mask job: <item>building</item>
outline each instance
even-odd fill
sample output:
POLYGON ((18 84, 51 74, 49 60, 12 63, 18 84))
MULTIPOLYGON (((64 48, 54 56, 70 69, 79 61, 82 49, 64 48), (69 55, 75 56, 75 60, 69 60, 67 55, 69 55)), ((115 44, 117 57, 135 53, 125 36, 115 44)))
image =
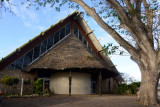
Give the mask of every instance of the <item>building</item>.
MULTIPOLYGON (((9 55, 4 58, 0 61, 0 79, 5 75, 16 77, 20 79, 22 78, 26 79, 35 80, 38 78, 43 78, 43 87, 44 89, 48 87, 53 93, 58 94, 67 94, 70 92, 73 94, 81 94, 104 93, 113 93, 117 85, 123 80, 116 68, 111 61, 107 55, 106 57, 102 51, 102 47, 91 30, 83 19, 78 11, 76 11, 49 28, 22 46, 18 48, 13 52, 9 55)), ((29 87, 24 87, 24 90, 27 89, 25 93, 29 93, 33 92, 31 86, 27 86, 29 87)), ((16 87, 16 92, 20 92, 20 88, 16 87)), ((0 85, 0 88, 4 89, 4 85, 0 85)))

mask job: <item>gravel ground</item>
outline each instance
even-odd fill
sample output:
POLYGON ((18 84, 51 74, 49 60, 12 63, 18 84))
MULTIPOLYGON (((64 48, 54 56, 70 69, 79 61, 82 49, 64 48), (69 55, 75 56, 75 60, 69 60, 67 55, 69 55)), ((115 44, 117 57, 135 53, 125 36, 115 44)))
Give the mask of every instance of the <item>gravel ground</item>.
MULTIPOLYGON (((140 105, 136 100, 136 96, 125 96, 107 95, 101 95, 103 96, 95 95, 75 95, 71 96, 65 95, 53 95, 55 96, 46 97, 28 98, 17 98, 7 99, 3 99, 3 101, 0 105, 0 107, 147 107, 142 105, 140 105)), ((148 107, 156 107, 154 106, 147 106, 148 107)))

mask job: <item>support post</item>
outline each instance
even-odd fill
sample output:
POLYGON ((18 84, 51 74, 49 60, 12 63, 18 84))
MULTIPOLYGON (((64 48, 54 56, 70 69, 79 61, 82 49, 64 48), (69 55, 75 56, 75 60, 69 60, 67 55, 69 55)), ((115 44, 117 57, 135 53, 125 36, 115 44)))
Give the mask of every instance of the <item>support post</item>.
POLYGON ((71 71, 70 69, 69 81, 69 96, 71 96, 71 88, 72 78, 71 71))
POLYGON ((99 76, 99 93, 101 97, 102 94, 102 76, 100 71, 99 76))
POLYGON ((43 80, 43 91, 45 87, 45 78, 41 79, 43 80))
POLYGON ((21 86, 21 90, 20 94, 22 97, 23 93, 23 87, 24 79, 22 78, 21 86))

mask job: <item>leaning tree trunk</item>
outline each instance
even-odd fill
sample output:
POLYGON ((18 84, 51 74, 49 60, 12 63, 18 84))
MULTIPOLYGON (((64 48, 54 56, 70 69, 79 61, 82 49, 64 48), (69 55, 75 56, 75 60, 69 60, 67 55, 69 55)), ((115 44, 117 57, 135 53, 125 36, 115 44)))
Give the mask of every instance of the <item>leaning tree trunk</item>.
POLYGON ((141 69, 141 76, 142 74, 141 78, 142 76, 141 83, 140 90, 139 90, 137 95, 138 99, 138 100, 141 104, 148 105, 158 105, 157 89, 158 82, 159 78, 159 73, 156 71, 146 71, 148 70, 142 71, 141 69))

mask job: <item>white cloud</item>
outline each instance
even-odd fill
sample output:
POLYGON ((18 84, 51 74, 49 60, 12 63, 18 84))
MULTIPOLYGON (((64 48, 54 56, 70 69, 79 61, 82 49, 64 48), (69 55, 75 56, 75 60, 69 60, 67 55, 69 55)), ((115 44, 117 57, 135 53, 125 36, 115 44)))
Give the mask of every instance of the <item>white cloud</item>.
POLYGON ((25 21, 23 22, 26 27, 31 27, 32 26, 30 22, 25 21))
POLYGON ((45 28, 44 26, 43 26, 37 26, 35 27, 41 31, 46 29, 45 28))

